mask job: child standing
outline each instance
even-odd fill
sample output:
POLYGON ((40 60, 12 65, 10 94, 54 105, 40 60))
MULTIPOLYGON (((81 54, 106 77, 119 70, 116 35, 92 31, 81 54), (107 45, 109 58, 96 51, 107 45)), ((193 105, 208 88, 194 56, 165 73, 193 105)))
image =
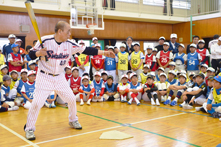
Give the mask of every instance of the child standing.
POLYGON ((136 73, 132 73, 130 76, 131 80, 129 94, 131 98, 130 99, 128 102, 129 105, 131 105, 132 101, 135 100, 137 104, 138 107, 140 105, 140 101, 138 100, 141 100, 141 94, 143 91, 142 85, 138 82, 138 78, 136 73))
POLYGON ((202 61, 201 62, 202 64, 206 64, 208 67, 209 64, 208 63, 210 54, 209 53, 208 49, 204 48, 205 44, 205 41, 202 39, 201 38, 198 42, 199 49, 197 49, 197 51, 201 56, 202 61))
MULTIPOLYGON (((101 55, 95 55, 91 57, 92 70, 93 74, 96 72, 102 72, 104 68, 104 64, 105 56, 101 55)), ((96 43, 98 44, 95 44, 95 48, 99 50, 101 49, 101 48, 100 44, 96 43)))
POLYGON ((145 62, 144 63, 148 65, 149 65, 150 69, 149 73, 151 71, 155 71, 156 69, 156 57, 152 52, 152 48, 150 47, 147 48, 147 53, 145 57, 145 62))
POLYGON ((73 67, 72 70, 72 76, 68 81, 69 84, 71 89, 72 89, 73 92, 76 97, 76 101, 79 101, 79 94, 78 96, 79 92, 79 89, 81 85, 81 81, 82 81, 80 76, 79 78, 79 69, 77 67, 73 67))
POLYGON ((170 84, 167 82, 166 81, 167 75, 165 73, 161 73, 159 79, 160 77, 160 81, 156 83, 156 85, 158 89, 158 94, 161 98, 161 102, 165 102, 167 98, 167 93, 169 92, 169 88, 170 84))
POLYGON ((118 84, 117 91, 119 92, 121 100, 121 102, 127 102, 127 94, 129 93, 130 85, 128 82, 128 77, 125 73, 124 75, 122 75, 121 79, 121 83, 118 84))
POLYGON ((143 65, 144 58, 145 58, 143 54, 140 50, 140 44, 138 43, 134 43, 134 49, 135 51, 131 53, 130 58, 130 64, 132 71, 136 73, 138 75, 140 75, 142 73, 143 65))
POLYGON ((149 65, 145 64, 143 68, 143 72, 139 75, 138 82, 142 83, 140 84, 145 84, 146 83, 147 75, 148 77, 148 72, 150 68, 149 69, 149 65))
POLYGON ((157 91, 158 89, 154 83, 154 79, 153 76, 149 75, 148 74, 147 81, 144 86, 144 92, 146 92, 143 96, 143 100, 146 101, 147 101, 147 95, 149 99, 151 101, 151 105, 155 105, 160 106, 159 99, 158 101, 157 91), (156 104, 155 102, 156 100, 156 104))
POLYGON ((71 68, 70 66, 66 66, 65 69, 65 77, 67 81, 72 77, 72 73, 71 68))
POLYGON ((105 86, 103 80, 101 78, 101 74, 100 72, 96 72, 95 71, 94 76, 95 77, 92 83, 92 87, 94 87, 95 91, 95 93, 94 97, 92 101, 95 102, 101 102, 103 101, 103 97, 105 86))
POLYGON ((113 82, 113 76, 111 75, 109 75, 107 79, 107 82, 105 84, 105 89, 104 94, 105 92, 104 96, 103 96, 106 101, 118 101, 119 99, 119 94, 117 92, 117 84, 116 86, 113 82))
POLYGON ((14 44, 10 47, 12 47, 13 52, 9 54, 8 55, 8 60, 9 64, 8 62, 9 68, 9 72, 13 71, 11 70, 16 70, 19 74, 20 76, 20 72, 22 68, 23 64, 23 60, 20 53, 18 53, 19 51, 18 44, 14 44))
POLYGON ((115 58, 116 62, 116 69, 117 69, 116 71, 116 75, 118 75, 119 79, 123 76, 122 75, 126 74, 128 70, 128 69, 129 53, 125 51, 126 49, 126 45, 123 43, 121 43, 120 47, 120 51, 115 58))
POLYGON ((185 66, 187 62, 187 56, 184 52, 185 46, 183 44, 179 44, 178 49, 178 53, 174 54, 174 61, 176 65, 176 70, 185 70, 185 66))

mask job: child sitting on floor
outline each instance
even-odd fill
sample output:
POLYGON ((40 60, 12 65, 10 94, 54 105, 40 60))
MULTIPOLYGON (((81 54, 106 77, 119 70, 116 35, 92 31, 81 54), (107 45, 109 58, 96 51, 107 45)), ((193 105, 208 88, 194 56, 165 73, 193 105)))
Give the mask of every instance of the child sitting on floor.
POLYGON ((156 83, 156 85, 158 89, 158 94, 161 98, 161 102, 165 102, 167 98, 167 93, 169 92, 169 88, 170 84, 167 82, 166 81, 166 77, 167 77, 165 73, 161 73, 159 79, 160 77, 160 81, 156 83))
POLYGON ((109 75, 107 79, 107 82, 105 84, 105 92, 104 96, 103 96, 106 101, 119 101, 119 94, 117 92, 117 84, 116 86, 113 82, 113 76, 109 75))
POLYGON ((117 91, 119 92, 121 100, 121 102, 127 102, 127 94, 129 93, 130 85, 128 82, 128 77, 125 73, 124 75, 122 75, 121 79, 121 83, 118 84, 117 91))

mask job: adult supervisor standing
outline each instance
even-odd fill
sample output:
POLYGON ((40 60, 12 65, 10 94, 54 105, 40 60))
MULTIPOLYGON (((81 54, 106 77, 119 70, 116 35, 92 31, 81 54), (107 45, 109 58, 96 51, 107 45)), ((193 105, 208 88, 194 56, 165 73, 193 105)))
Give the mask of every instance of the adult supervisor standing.
POLYGON ((75 44, 75 43, 68 39, 71 35, 69 23, 63 21, 59 21, 55 27, 55 34, 42 37, 42 41, 44 48, 42 49, 40 45, 39 40, 36 44, 31 50, 29 54, 30 58, 33 60, 40 56, 47 56, 49 61, 47 62, 44 60, 40 60, 39 63, 38 73, 36 79, 35 87, 34 96, 31 107, 29 110, 27 118, 27 122, 24 128, 26 133, 26 138, 29 140, 35 140, 35 136, 34 134, 35 128, 35 124, 37 120, 38 115, 41 108, 44 105, 45 101, 52 91, 55 91, 64 101, 68 103, 69 115, 69 125, 76 129, 83 129, 78 121, 76 106, 76 100, 72 90, 69 87, 68 83, 65 78, 63 71, 72 55, 72 54, 81 53, 88 55, 104 55, 108 57, 115 57, 114 53, 107 51, 103 51, 90 47, 79 46, 75 44))

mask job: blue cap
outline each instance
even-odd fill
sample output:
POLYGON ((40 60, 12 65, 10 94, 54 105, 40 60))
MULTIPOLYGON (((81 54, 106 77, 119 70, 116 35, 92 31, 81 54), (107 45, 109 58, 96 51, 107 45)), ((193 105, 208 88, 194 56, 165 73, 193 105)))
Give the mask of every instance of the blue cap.
POLYGON ((12 44, 11 47, 12 48, 20 46, 17 44, 12 44))
POLYGON ((214 79, 215 80, 221 83, 221 76, 215 76, 214 79))

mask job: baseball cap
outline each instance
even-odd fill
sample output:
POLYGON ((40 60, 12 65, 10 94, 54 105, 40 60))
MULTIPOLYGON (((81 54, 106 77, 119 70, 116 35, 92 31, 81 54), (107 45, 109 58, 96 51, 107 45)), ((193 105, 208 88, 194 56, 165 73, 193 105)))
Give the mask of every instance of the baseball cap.
POLYGON ((180 43, 179 46, 183 47, 184 48, 185 48, 184 44, 180 43))
POLYGON ((11 47, 12 48, 20 46, 17 44, 12 44, 11 47))
POLYGON ((3 77, 3 81, 11 80, 11 77, 8 75, 4 75, 3 77))
POLYGON ((123 42, 122 44, 121 42, 120 47, 122 47, 126 48, 126 46, 123 42))
POLYGON ((15 43, 16 42, 24 42, 20 39, 16 39, 15 43))
POLYGON ((146 63, 143 67, 143 68, 147 67, 149 70, 150 66, 147 64, 146 63))
POLYGON ((137 76, 137 74, 136 73, 131 73, 130 76, 130 80, 133 76, 137 76))
POLYGON ((151 49, 152 51, 152 46, 148 45, 146 49, 151 49))
POLYGON ((5 69, 3 68, 7 68, 9 67, 5 64, 3 65, 1 65, 0 70, 5 69))
POLYGON ((101 74, 101 76, 105 74, 107 75, 109 74, 105 71, 102 71, 101 74))
POLYGON ((176 73, 178 74, 186 74, 186 71, 185 70, 181 70, 176 73))
POLYGON ((127 72, 128 75, 128 73, 132 73, 131 69, 130 71, 129 69, 127 72))
POLYGON ((85 44, 83 40, 81 40, 80 39, 79 44, 85 44))
POLYGON ((82 79, 82 81, 85 79, 89 80, 89 77, 87 76, 83 76, 82 79))
POLYGON ((190 46, 190 47, 197 48, 196 44, 193 44, 193 42, 190 46))
POLYGON ((187 80, 186 74, 181 74, 180 73, 179 78, 182 76, 186 78, 187 80))
POLYGON ((177 34, 174 34, 174 33, 170 35, 170 38, 177 38, 177 34))
POLYGON ((169 63, 169 65, 174 66, 176 65, 175 62, 173 62, 173 61, 169 63))
POLYGON ((121 80, 123 78, 127 78, 128 80, 128 76, 125 74, 121 76, 121 80))
POLYGON ((92 41, 97 40, 99 39, 97 37, 93 37, 92 40, 92 41))
POLYGON ((94 45, 96 46, 94 47, 100 47, 102 46, 98 43, 94 45))
POLYGON ((140 46, 141 45, 137 42, 136 41, 133 45, 135 46, 136 45, 140 46))
POLYGON ((28 62, 28 66, 33 65, 31 64, 36 64, 36 61, 34 60, 32 60, 28 62))
POLYGON ((202 39, 201 38, 198 42, 198 45, 200 43, 204 43, 205 45, 205 41, 202 39))
POLYGON ((217 39, 220 41, 221 41, 221 36, 217 39))
POLYGON ((170 73, 176 76, 176 72, 173 70, 171 70, 167 73, 170 73))
POLYGON ((114 45, 114 49, 119 47, 115 46, 114 45))
POLYGON ((12 73, 17 73, 17 74, 19 73, 15 70, 13 70, 10 72, 10 76, 12 73))
POLYGON ((84 76, 89 76, 89 73, 85 72, 82 74, 82 78, 84 76))
POLYGON ((108 46, 108 49, 110 49, 114 50, 114 46, 108 46))
POLYGON ((36 75, 36 72, 32 70, 28 71, 28 76, 33 75, 33 74, 36 75))
POLYGON ((21 74, 24 72, 28 73, 28 70, 26 69, 22 69, 21 72, 21 74))
POLYGON ((167 79, 167 75, 165 73, 161 73, 160 76, 165 76, 167 79))
POLYGON ((149 74, 153 76, 154 78, 155 76, 155 72, 150 72, 149 74))
MULTIPOLYGON (((215 80, 221 83, 221 76, 215 76, 214 79, 215 80)), ((4 77, 3 76, 3 78, 4 78, 4 77)), ((3 81, 4 81, 4 80, 3 79, 3 81)))
POLYGON ((170 46, 168 42, 164 42, 163 45, 165 45, 170 46))
POLYGON ((165 40, 165 37, 162 36, 158 39, 161 40, 165 40))
POLYGON ((10 38, 15 38, 17 37, 13 34, 11 34, 7 37, 10 38))
POLYGON ((155 48, 152 50, 158 52, 158 50, 159 49, 155 48))
POLYGON ((201 67, 206 67, 208 70, 208 65, 206 64, 201 64, 201 67))
POLYGON ((199 76, 203 78, 204 80, 205 76, 205 75, 201 73, 198 74, 194 76, 197 77, 199 76))
POLYGON ((70 70, 73 72, 74 70, 78 70, 79 72, 79 68, 78 67, 74 67, 70 70))
POLYGON ((71 67, 70 66, 66 66, 65 69, 66 71, 66 68, 71 69, 71 67))
POLYGON ((113 81, 113 76, 111 75, 109 75, 107 79, 110 79, 110 77, 113 81))
POLYGON ((214 76, 210 76, 206 79, 209 80, 214 80, 214 76))
POLYGON ((148 80, 150 78, 154 80, 153 76, 152 75, 148 75, 147 78, 148 80))
POLYGON ((207 71, 215 72, 215 69, 211 67, 208 67, 207 71))
POLYGON ((160 67, 156 70, 159 71, 157 70, 162 70, 164 73, 165 71, 163 67, 160 67))
POLYGON ((194 72, 190 72, 189 74, 189 78, 191 76, 195 76, 195 73, 194 72))
POLYGON ((96 75, 101 77, 101 73, 99 72, 95 72, 94 75, 95 77, 96 75))

